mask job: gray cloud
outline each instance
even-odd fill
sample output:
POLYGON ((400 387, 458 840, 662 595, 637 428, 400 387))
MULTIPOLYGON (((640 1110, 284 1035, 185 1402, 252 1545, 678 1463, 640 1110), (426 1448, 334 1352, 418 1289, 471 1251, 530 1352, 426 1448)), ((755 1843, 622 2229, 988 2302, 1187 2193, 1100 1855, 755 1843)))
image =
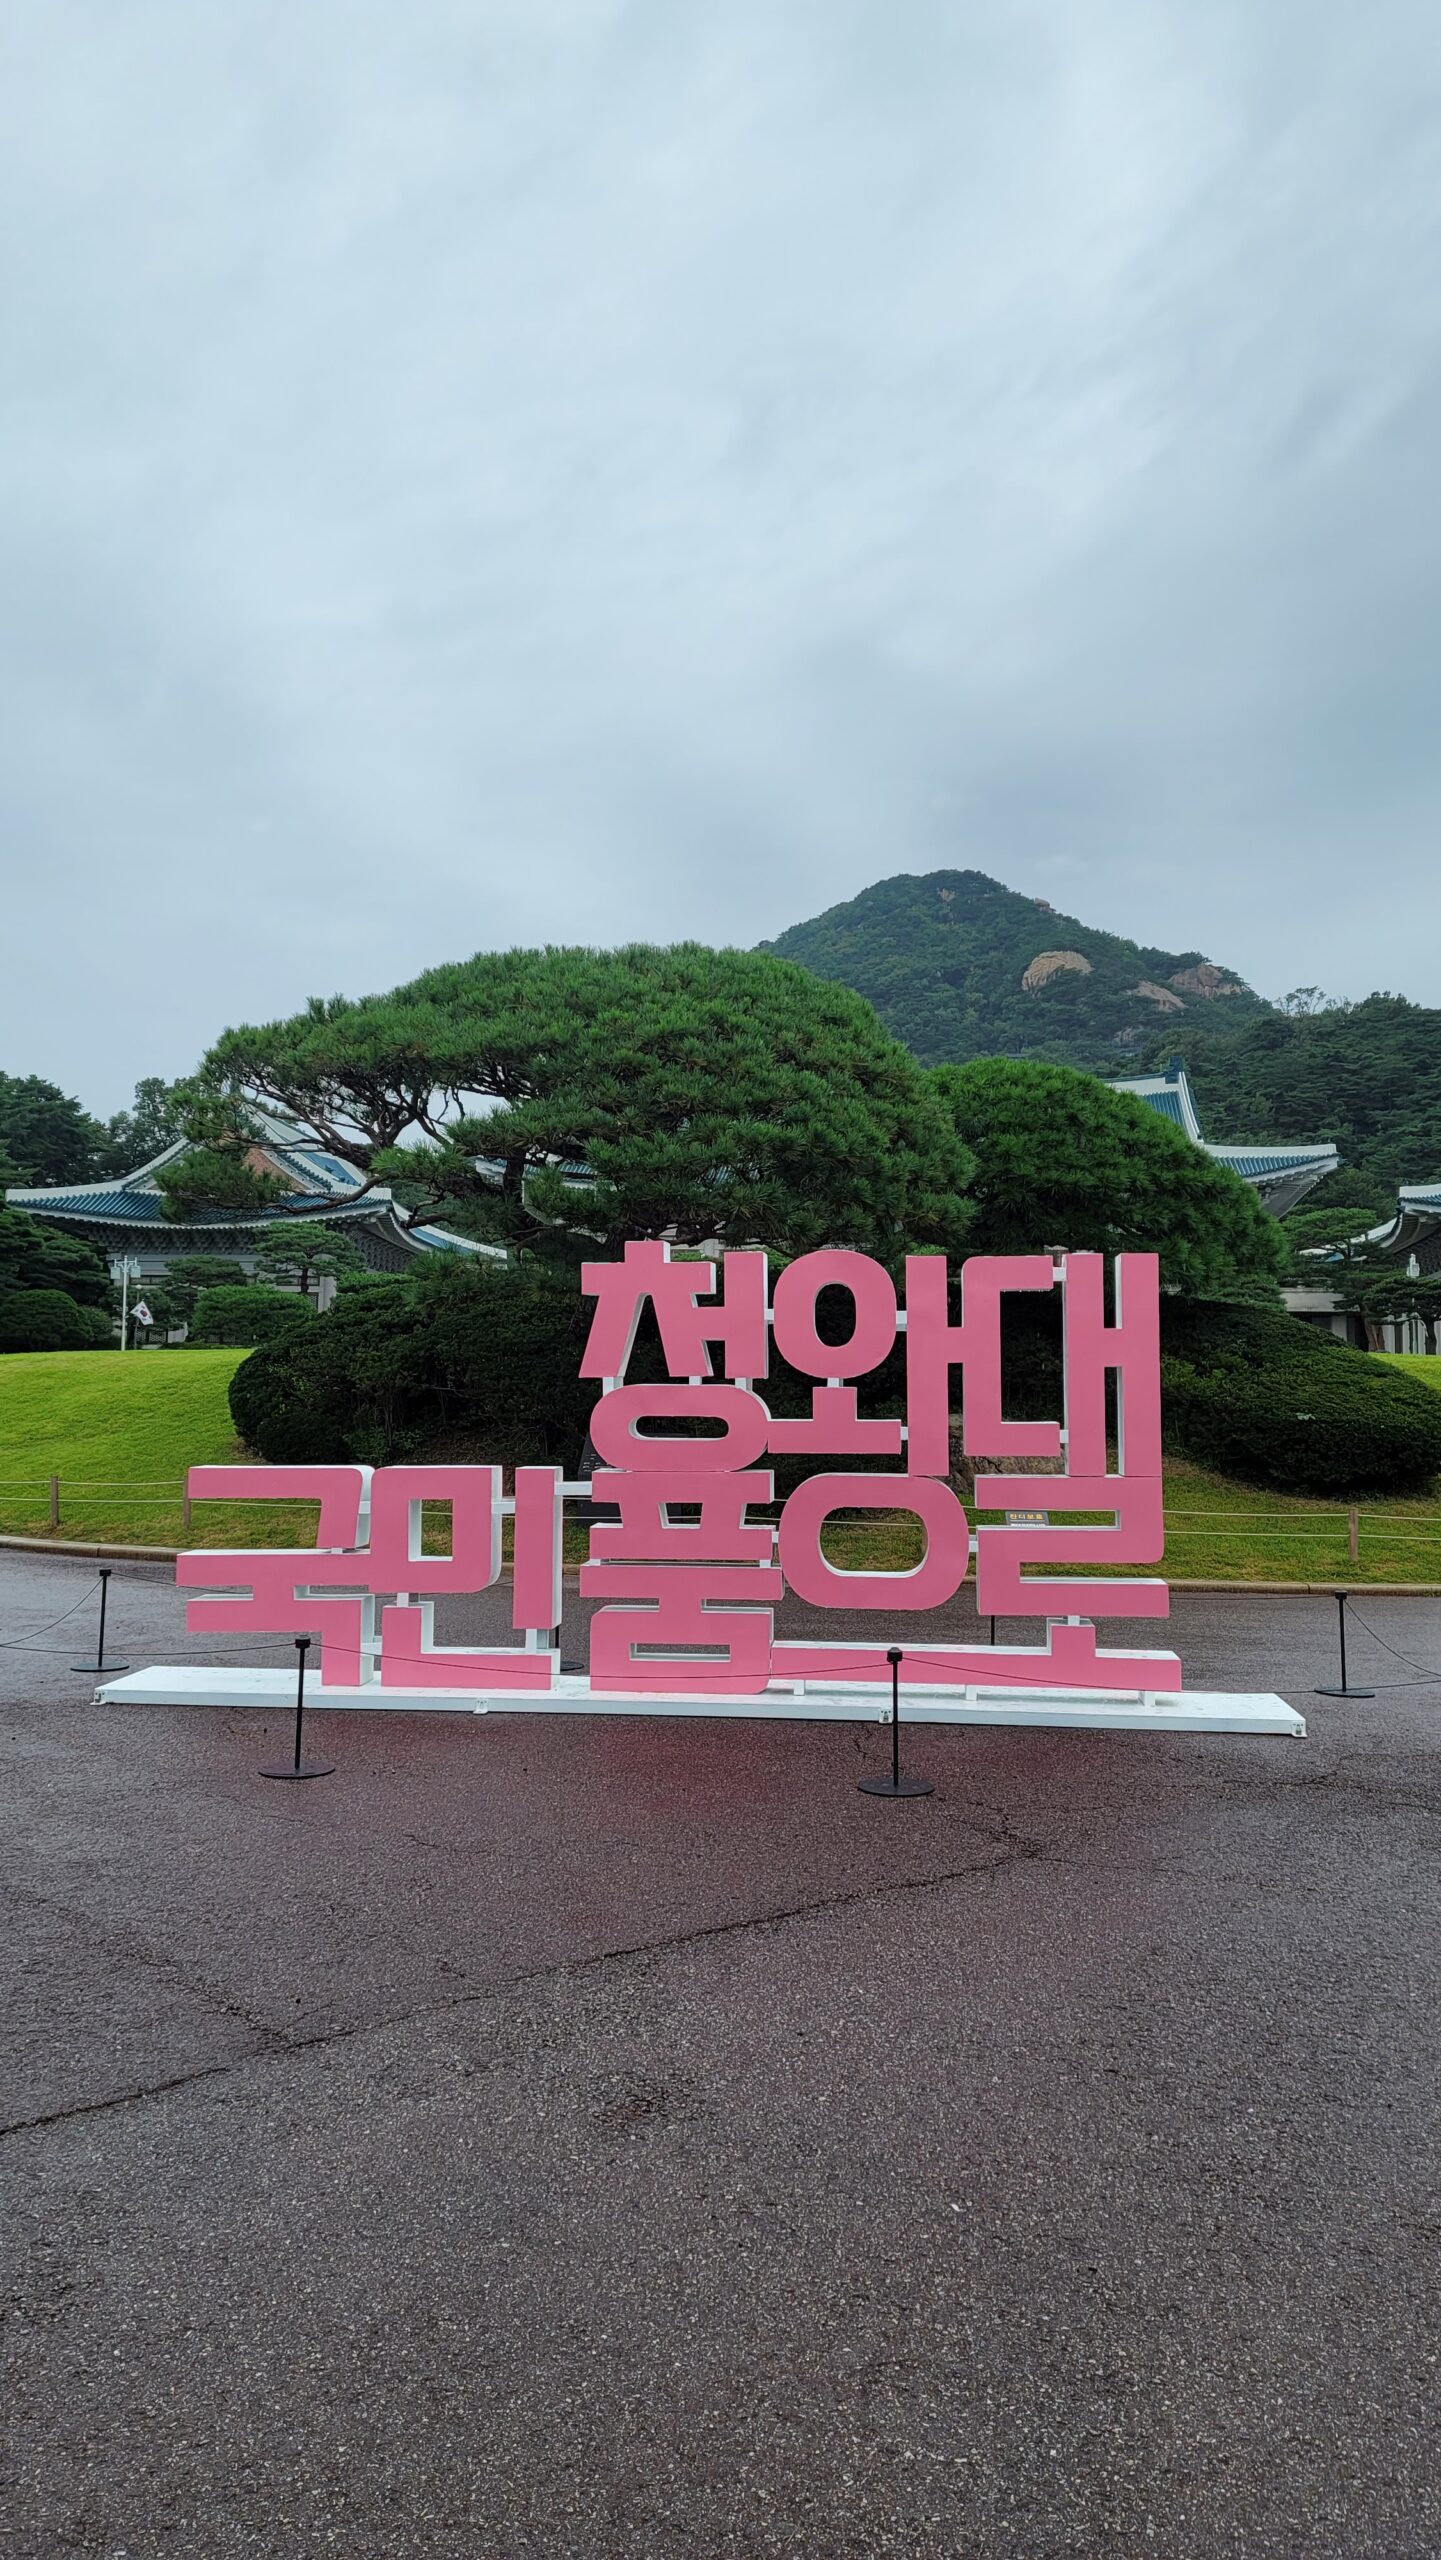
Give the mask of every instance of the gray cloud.
POLYGON ((1420 0, 1168 6, 1109 0, 964 12, 935 0, 738 0, 718 11, 658 0, 307 0, 307 7, 54 0, 0 28, 0 215, 10 247, 0 370, 0 795, 12 933, 0 1065, 45 1072, 109 1109, 140 1072, 184 1070, 219 1027, 509 940, 703 937, 751 942, 891 871, 970 862, 1142 939, 1204 947, 1273 993, 1300 981, 1441 994, 1436 805, 1439 50, 1420 0))

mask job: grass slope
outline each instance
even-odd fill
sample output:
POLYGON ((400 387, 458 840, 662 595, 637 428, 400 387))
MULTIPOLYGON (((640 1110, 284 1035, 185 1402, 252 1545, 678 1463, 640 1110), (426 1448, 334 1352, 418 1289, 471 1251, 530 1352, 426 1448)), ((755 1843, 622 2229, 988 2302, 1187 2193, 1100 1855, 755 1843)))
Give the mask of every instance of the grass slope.
MULTIPOLYGON (((1431 1500, 1366 1498, 1356 1504, 1358 1553, 1352 1560, 1350 1506, 1334 1499, 1319 1500, 1251 1486, 1172 1456, 1165 1460, 1166 1548, 1161 1566, 1120 1566, 1114 1571, 1126 1575, 1159 1572, 1170 1581, 1370 1583, 1441 1582, 1441 1506, 1431 1500)), ((920 1561, 921 1541, 917 1524, 900 1516, 872 1515, 867 1521, 838 1519, 823 1540, 829 1560, 846 1570, 903 1570, 920 1561)), ((975 1514, 972 1527, 996 1521, 997 1514, 975 1514)), ((1062 1574, 1085 1569, 1060 1567, 1062 1574)))
MULTIPOLYGON (((50 1526, 50 1475, 60 1476, 60 1536, 174 1546, 180 1541, 183 1477, 191 1465, 235 1462, 242 1454, 226 1400, 229 1381, 244 1352, 230 1348, 171 1352, 52 1352, 0 1356, 0 1531, 43 1536, 50 1526)), ((235 1543, 260 1543, 270 1532, 256 1507, 245 1506, 247 1529, 235 1535, 235 1543)), ((195 1515, 194 1544, 235 1534, 204 1527, 204 1510, 195 1515)), ((294 1509, 263 1505, 266 1522, 295 1517, 294 1509)))
POLYGON ((1441 1357, 1429 1355, 1375 1354, 1371 1356, 1382 1359, 1413 1376, 1436 1391, 1441 1393, 1441 1357))

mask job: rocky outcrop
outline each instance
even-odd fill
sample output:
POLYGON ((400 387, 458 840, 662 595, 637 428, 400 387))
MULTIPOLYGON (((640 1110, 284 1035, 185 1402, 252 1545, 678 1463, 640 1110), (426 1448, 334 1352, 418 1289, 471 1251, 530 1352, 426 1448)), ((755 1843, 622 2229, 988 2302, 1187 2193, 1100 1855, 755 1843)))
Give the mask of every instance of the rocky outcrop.
POLYGON ((1164 1012, 1184 1010, 1183 998, 1168 987, 1164 987, 1150 980, 1142 979, 1132 992, 1149 1000, 1164 1012))
POLYGON ((1091 974, 1092 963, 1076 951, 1043 951, 1032 960, 1021 976, 1021 988, 1028 993, 1035 992, 1058 974, 1066 972, 1078 972, 1084 975, 1091 974))
POLYGON ((1209 1000, 1221 997, 1244 995, 1249 992, 1242 983, 1229 976, 1210 961, 1203 962, 1177 971, 1171 975, 1169 982, 1171 988, 1209 1000))

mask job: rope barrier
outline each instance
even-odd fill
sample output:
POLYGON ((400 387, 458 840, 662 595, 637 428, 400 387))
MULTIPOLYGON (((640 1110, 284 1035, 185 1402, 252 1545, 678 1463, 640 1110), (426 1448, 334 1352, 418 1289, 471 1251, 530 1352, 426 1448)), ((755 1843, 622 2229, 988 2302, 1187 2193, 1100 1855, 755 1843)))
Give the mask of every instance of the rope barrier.
POLYGON ((1390 1654, 1409 1668, 1427 1675, 1417 1681, 1383 1684, 1389 1690, 1441 1684, 1441 1668, 1430 1668, 1415 1663, 1413 1659, 1403 1654, 1383 1636, 1363 1619, 1350 1603, 1348 1595, 1348 1605, 1357 1624, 1390 1654))
MULTIPOLYGON (((31 1633, 37 1635, 48 1633, 74 1615, 101 1586, 99 1576, 86 1588, 72 1608, 31 1633)), ((10 1642, 0 1642, 0 1649, 41 1651, 49 1653, 66 1652, 68 1648, 47 1648, 33 1645, 28 1640, 10 1642)))

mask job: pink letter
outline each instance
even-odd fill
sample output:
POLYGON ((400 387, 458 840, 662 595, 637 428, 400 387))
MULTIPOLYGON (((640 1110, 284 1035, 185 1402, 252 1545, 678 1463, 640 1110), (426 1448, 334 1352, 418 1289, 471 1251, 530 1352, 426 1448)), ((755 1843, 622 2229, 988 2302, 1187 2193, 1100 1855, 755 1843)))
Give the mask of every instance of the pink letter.
POLYGON ((808 1375, 834 1383, 853 1378, 879 1366, 891 1352, 896 1336, 897 1305, 894 1284, 881 1265, 858 1251, 830 1247, 803 1255, 779 1274, 774 1291, 774 1331, 776 1348, 791 1365, 808 1375), (850 1340, 841 1346, 822 1343, 815 1325, 815 1305, 821 1290, 833 1286, 845 1289, 852 1297, 854 1318, 850 1340))
POLYGON ((786 1583, 803 1599, 821 1607, 915 1611, 934 1608, 952 1596, 964 1580, 969 1556, 969 1532, 965 1514, 948 1485, 924 1478, 855 1474, 809 1477, 789 1498, 782 1512, 779 1533, 780 1567, 786 1583), (825 1520, 840 1508, 901 1509, 920 1519, 926 1531, 927 1551, 920 1565, 902 1572, 847 1572, 830 1564, 820 1549, 820 1532, 825 1520))
POLYGON ((637 1471, 668 1470, 681 1467, 708 1472, 729 1472, 749 1467, 765 1450, 770 1416, 759 1398, 739 1386, 713 1385, 699 1387, 663 1384, 617 1388, 600 1398, 591 1416, 591 1436, 597 1453, 608 1465, 637 1471), (726 1425, 723 1437, 640 1435, 638 1422, 651 1416, 663 1419, 715 1419, 726 1425))

